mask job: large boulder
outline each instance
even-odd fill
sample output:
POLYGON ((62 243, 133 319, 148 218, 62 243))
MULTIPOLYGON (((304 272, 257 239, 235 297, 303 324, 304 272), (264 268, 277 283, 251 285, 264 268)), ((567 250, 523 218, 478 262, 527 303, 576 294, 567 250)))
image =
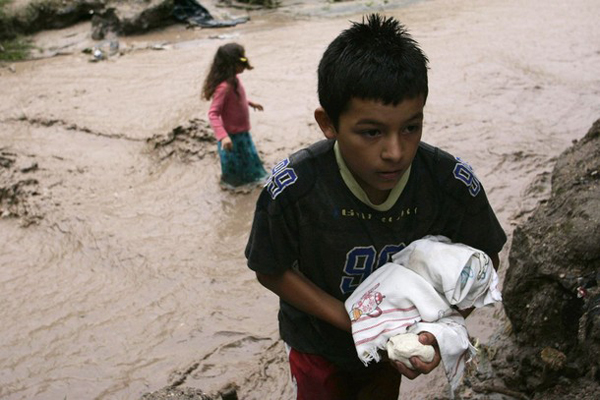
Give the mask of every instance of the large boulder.
POLYGON ((591 382, 600 382, 600 269, 600 120, 597 120, 584 138, 560 155, 552 174, 552 186, 550 198, 539 206, 531 217, 521 226, 515 229, 509 256, 509 265, 503 287, 503 302, 519 348, 510 355, 514 370, 509 385, 519 385, 522 391, 532 393, 548 390, 558 383, 584 378, 591 382))
MULTIPOLYGON (((20 6, 14 6, 7 10, 1 21, 0 38, 10 38, 20 34, 31 34, 43 30, 65 28, 81 21, 92 20, 93 24, 106 26, 118 34, 126 34, 140 33, 155 28, 176 22, 172 17, 175 0, 133 0, 129 1, 115 0, 75 0, 71 1, 57 0, 33 0, 20 2, 20 6)), ((108 31, 105 27, 104 32, 108 31)))
POLYGON ((64 28, 72 25, 80 21, 91 19, 93 14, 104 9, 107 0, 75 0, 71 1, 57 0, 32 0, 30 1, 24 1, 12 6, 0 11, 2 25, 0 28, 0 38, 11 38, 19 34, 31 34, 43 30, 64 28))
POLYGON ((196 0, 73 0, 69 1, 59 0, 26 0, 5 9, 6 5, 0 5, 0 39, 11 39, 20 34, 30 34, 47 29, 58 29, 67 27, 81 21, 92 20, 92 39, 97 40, 102 40, 109 34, 120 36, 137 34, 176 23, 180 23, 207 28, 214 28, 232 26, 249 21, 247 17, 231 18, 227 20, 215 20, 209 11, 196 0))
POLYGON ((92 19, 92 38, 96 40, 104 39, 108 32, 112 32, 120 36, 142 33, 152 29, 166 25, 174 22, 172 15, 174 4, 174 0, 143 0, 124 2, 112 0, 107 0, 104 9, 95 13, 92 19))

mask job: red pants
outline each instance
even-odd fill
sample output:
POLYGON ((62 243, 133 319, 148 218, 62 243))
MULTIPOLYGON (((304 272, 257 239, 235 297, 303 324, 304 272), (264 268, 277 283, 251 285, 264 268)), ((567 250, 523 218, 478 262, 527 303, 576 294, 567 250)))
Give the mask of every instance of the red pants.
POLYGON ((296 383, 297 389, 297 400, 398 400, 401 374, 387 362, 371 363, 369 367, 359 372, 350 372, 341 370, 336 366, 321 356, 299 352, 292 348, 289 354, 289 359, 292 376, 296 383))

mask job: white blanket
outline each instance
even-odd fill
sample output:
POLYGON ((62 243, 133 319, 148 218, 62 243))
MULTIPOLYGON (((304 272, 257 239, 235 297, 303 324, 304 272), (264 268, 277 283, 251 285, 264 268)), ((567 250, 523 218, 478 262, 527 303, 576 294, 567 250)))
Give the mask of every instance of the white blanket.
POLYGON ((413 242, 401 251, 392 256, 393 262, 404 266, 420 275, 434 287, 436 291, 443 294, 449 303, 463 309, 474 307, 479 307, 501 301, 501 295, 498 289, 498 276, 488 255, 481 251, 460 243, 453 243, 447 238, 443 236, 428 236, 413 242))
POLYGON ((460 244, 452 244, 447 238, 440 236, 429 236, 414 242, 392 257, 394 262, 385 264, 370 275, 344 303, 352 322, 352 333, 358 355, 365 365, 374 360, 380 361, 379 349, 384 349, 389 338, 401 333, 429 331, 436 337, 445 369, 453 394, 462 377, 466 361, 475 352, 470 343, 464 320, 452 307, 467 308, 474 306, 479 307, 502 299, 497 287, 498 277, 488 256, 479 250, 460 244))

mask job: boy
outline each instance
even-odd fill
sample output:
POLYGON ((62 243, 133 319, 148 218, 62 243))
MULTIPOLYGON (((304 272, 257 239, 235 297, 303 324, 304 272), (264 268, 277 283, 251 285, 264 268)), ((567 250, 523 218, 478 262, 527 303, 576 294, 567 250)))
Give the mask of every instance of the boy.
MULTIPOLYGON (((365 366, 359 361, 351 334, 350 321, 343 302, 366 277, 408 244, 427 235, 443 235, 486 252, 498 267, 498 256, 506 237, 491 208, 482 187, 469 166, 446 152, 421 142, 423 111, 428 92, 427 58, 398 21, 375 14, 344 31, 327 47, 318 67, 318 91, 321 107, 315 111, 315 118, 326 139, 294 154, 276 166, 257 203, 253 225, 246 251, 249 267, 254 270, 260 283, 280 297, 279 323, 281 336, 289 350, 289 360, 299 399, 398 399, 401 374, 411 379, 436 368, 440 361, 439 349, 431 363, 425 363, 415 357, 411 358, 414 370, 400 363, 380 362, 365 366)), ((438 345, 432 333, 421 332, 420 343, 438 345)))

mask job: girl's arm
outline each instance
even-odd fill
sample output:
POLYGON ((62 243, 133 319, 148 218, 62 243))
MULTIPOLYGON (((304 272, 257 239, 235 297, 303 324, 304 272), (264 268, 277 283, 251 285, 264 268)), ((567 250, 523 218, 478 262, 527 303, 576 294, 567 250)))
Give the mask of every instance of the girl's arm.
POLYGON ((282 299, 300 310, 316 317, 338 328, 347 332, 351 332, 351 322, 346 310, 343 302, 330 295, 321 289, 308 279, 292 269, 289 269, 280 275, 268 275, 256 272, 257 278, 262 285, 276 294, 282 299))
POLYGON ((229 87, 229 86, 225 81, 217 86, 213 95, 211 104, 208 113, 209 120, 210 124, 213 129, 216 139, 220 141, 229 136, 228 135, 224 127, 222 119, 222 114, 224 103, 229 87))
POLYGON ((248 105, 252 108, 259 111, 263 111, 263 106, 261 104, 255 103, 251 101, 248 101, 248 105))

